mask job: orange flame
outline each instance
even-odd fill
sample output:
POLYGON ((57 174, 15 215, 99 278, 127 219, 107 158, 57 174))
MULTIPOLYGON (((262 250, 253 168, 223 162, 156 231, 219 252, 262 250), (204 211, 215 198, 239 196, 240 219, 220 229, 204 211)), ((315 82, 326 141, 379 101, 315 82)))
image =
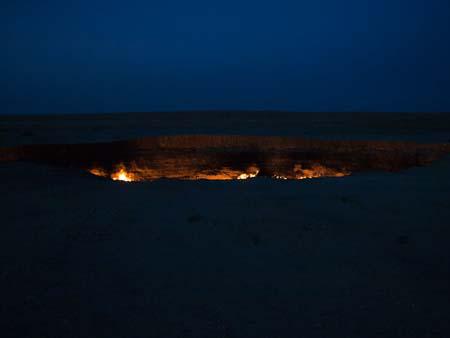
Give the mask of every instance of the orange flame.
POLYGON ((239 180, 243 180, 247 179, 254 178, 259 174, 259 169, 255 167, 251 166, 253 167, 248 168, 247 172, 246 173, 242 173, 236 178, 239 180))
POLYGON ((119 181, 130 182, 137 181, 138 177, 134 174, 131 172, 127 171, 126 167, 122 164, 120 164, 116 167, 116 171, 111 174, 110 176, 112 180, 119 181))
POLYGON ((335 169, 326 167, 319 164, 314 165, 308 169, 304 168, 299 164, 294 165, 294 172, 295 178, 300 180, 324 177, 342 177, 347 176, 352 173, 344 169, 340 171, 335 169))
POLYGON ((111 175, 112 180, 119 181, 131 182, 134 181, 133 176, 128 173, 127 173, 125 169, 121 168, 119 171, 112 174, 111 175))
POLYGON ((105 170, 97 168, 90 169, 89 172, 94 175, 104 177, 108 177, 115 181, 119 181, 130 182, 137 181, 139 180, 137 176, 131 172, 128 172, 126 168, 123 164, 119 164, 114 172, 109 175, 105 170))
MULTIPOLYGON (((239 171, 227 168, 216 171, 204 171, 194 172, 190 177, 188 172, 185 176, 175 175, 171 172, 166 175, 160 171, 154 171, 145 167, 133 163, 126 167, 122 162, 116 166, 114 170, 110 171, 98 167, 88 170, 91 174, 111 179, 115 181, 131 182, 138 181, 152 180, 160 178, 173 178, 193 180, 199 180, 203 179, 210 180, 245 180, 254 178, 258 176, 260 172, 259 168, 255 166, 250 166, 244 171, 239 171)), ((326 167, 319 164, 313 164, 312 166, 304 167, 300 164, 295 164, 293 170, 289 171, 272 174, 272 179, 283 180, 300 180, 324 177, 342 177, 350 175, 352 173, 344 169, 338 169, 326 167)))

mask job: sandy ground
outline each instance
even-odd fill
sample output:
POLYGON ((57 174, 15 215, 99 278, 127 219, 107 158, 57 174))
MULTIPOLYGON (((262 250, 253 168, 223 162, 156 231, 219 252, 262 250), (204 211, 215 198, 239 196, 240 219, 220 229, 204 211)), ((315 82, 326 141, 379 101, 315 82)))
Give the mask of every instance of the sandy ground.
MULTIPOLYGON (((130 184, 105 180, 83 173, 24 163, 0 164, 1 189, 0 282, 0 337, 11 337, 361 337, 450 337, 450 178, 450 157, 428 167, 416 168, 397 174, 371 173, 342 178, 301 181, 276 181, 265 179, 225 182, 195 181, 162 181, 130 184)), ((347 118, 327 120, 326 115, 318 115, 321 125, 309 122, 311 134, 333 138, 339 134, 339 126, 349 130, 344 137, 389 138, 440 141, 450 138, 449 118, 443 115, 415 119, 409 115, 397 116, 397 120, 417 121, 395 129, 387 120, 363 127, 362 118, 349 127, 347 118)), ((112 128, 86 132, 91 122, 81 121, 77 127, 72 120, 58 129, 56 121, 44 119, 27 134, 31 120, 0 119, 2 145, 61 140, 77 142, 137 135, 145 132, 144 123, 122 128, 112 123, 112 128)), ((293 129, 290 123, 269 129, 264 118, 252 124, 246 120, 236 127, 237 133, 289 134, 293 129)), ((146 133, 175 133, 177 127, 152 126, 146 133)), ((192 121, 180 133, 203 129, 192 121)), ((308 130, 306 122, 297 133, 302 136, 308 130)), ((227 125, 216 132, 231 130, 233 126, 227 125)))
POLYGON ((288 136, 329 139, 384 140, 400 140, 424 142, 450 142, 450 113, 394 113, 326 113, 234 112, 228 113, 208 112, 186 113, 147 113, 96 115, 40 116, 17 117, 0 115, 0 146, 36 143, 73 143, 106 141, 126 139, 157 135, 204 134, 265 135, 274 136, 288 136))

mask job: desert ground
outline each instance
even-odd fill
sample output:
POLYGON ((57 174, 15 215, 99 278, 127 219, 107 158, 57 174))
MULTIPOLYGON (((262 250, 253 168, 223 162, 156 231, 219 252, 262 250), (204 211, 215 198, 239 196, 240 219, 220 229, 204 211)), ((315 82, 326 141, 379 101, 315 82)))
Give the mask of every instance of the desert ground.
MULTIPOLYGON (((26 162, 0 162, 0 337, 68 337, 122 338, 167 337, 274 337, 450 337, 450 160, 448 156, 428 166, 413 168, 396 173, 370 172, 339 178, 323 178, 297 181, 260 178, 242 181, 192 181, 160 180, 152 182, 119 182, 93 176, 83 171, 26 162)), ((427 143, 450 143, 450 114, 317 113, 237 112, 169 113, 47 116, 0 116, 0 148, 28 144, 101 142, 159 135, 214 134, 294 136, 333 140, 394 140, 427 143)))

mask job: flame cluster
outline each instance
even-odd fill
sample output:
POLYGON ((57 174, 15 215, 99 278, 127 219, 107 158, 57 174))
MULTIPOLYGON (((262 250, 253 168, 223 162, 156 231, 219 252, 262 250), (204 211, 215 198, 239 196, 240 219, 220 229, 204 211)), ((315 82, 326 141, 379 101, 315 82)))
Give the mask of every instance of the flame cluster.
POLYGON ((301 164, 296 164, 293 169, 294 173, 294 177, 299 180, 316 178, 325 177, 342 177, 350 175, 351 173, 344 169, 340 170, 323 166, 319 164, 315 164, 310 168, 303 168, 301 164))
POLYGON ((259 174, 259 168, 252 166, 253 167, 248 168, 246 172, 244 173, 239 174, 237 178, 238 180, 242 180, 254 178, 259 174))
MULTIPOLYGON (((259 168, 255 166, 251 166, 244 171, 235 170, 228 168, 224 168, 212 171, 193 171, 190 175, 183 172, 183 176, 176 172, 172 172, 168 173, 159 171, 132 163, 128 169, 122 162, 111 171, 107 171, 100 168, 93 168, 88 171, 94 175, 111 179, 117 181, 129 182, 160 179, 161 178, 195 180, 245 180, 254 178, 258 176, 260 172, 259 168)), ((315 164, 311 166, 305 167, 299 164, 295 164, 291 172, 276 174, 270 176, 274 179, 281 180, 300 180, 324 177, 342 177, 352 174, 344 169, 340 170, 323 166, 319 164, 315 164)))
POLYGON ((134 173, 127 171, 126 167, 122 164, 119 164, 111 174, 109 174, 104 170, 98 168, 94 168, 89 170, 90 173, 97 176, 109 178, 115 181, 120 181, 129 182, 138 181, 139 179, 134 173))
POLYGON ((116 181, 120 181, 131 182, 137 180, 133 177, 134 175, 129 173, 124 169, 126 168, 120 168, 118 171, 111 174, 111 179, 116 181))

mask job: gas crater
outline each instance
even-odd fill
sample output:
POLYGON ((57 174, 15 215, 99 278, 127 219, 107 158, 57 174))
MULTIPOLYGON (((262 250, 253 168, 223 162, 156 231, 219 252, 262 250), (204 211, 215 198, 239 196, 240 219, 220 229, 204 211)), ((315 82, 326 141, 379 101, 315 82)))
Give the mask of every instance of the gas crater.
POLYGON ((345 177, 355 173, 373 171, 385 171, 394 172, 417 166, 425 166, 450 153, 450 144, 422 144, 410 142, 381 141, 342 141, 316 140, 288 137, 217 135, 185 135, 181 136, 161 136, 105 143, 59 144, 27 145, 0 149, 0 162, 23 161, 42 163, 58 167, 77 168, 97 176, 117 181, 133 182, 150 181, 160 179, 195 180, 245 180, 262 177, 280 180, 298 180, 329 177, 345 177))

